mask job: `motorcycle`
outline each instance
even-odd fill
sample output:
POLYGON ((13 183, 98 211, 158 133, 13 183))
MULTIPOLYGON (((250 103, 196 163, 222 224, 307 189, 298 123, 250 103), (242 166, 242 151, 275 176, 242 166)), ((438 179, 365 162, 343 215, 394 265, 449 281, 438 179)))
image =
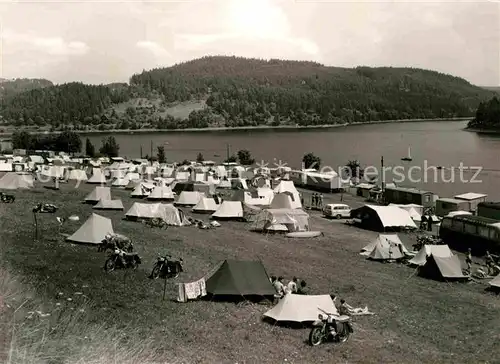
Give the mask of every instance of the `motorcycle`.
POLYGON ((324 342, 329 341, 339 343, 344 343, 349 339, 350 335, 353 331, 349 316, 343 316, 327 313, 323 311, 325 313, 320 313, 317 320, 313 323, 313 327, 310 332, 309 337, 309 344, 312 346, 317 346, 324 342))
POLYGON ((110 254, 104 265, 104 269, 106 272, 110 272, 116 269, 124 269, 131 268, 135 270, 141 263, 141 259, 137 253, 128 253, 124 252, 122 257, 124 258, 120 260, 119 254, 115 253, 110 254))
POLYGON ((169 255, 164 256, 159 256, 155 264, 149 278, 153 279, 162 278, 174 278, 178 277, 181 272, 183 272, 183 260, 181 257, 178 261, 170 260, 168 259, 173 257, 169 255))
POLYGON ((0 192, 0 201, 4 203, 13 203, 15 200, 15 196, 13 195, 7 194, 0 192))

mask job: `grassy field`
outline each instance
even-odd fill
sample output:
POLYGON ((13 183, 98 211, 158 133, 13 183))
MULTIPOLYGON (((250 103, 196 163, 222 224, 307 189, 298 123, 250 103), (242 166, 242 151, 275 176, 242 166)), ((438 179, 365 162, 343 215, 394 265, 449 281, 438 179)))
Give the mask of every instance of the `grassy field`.
MULTIPOLYGON (((76 189, 72 183, 56 191, 40 188, 25 192, 15 191, 16 203, 0 205, 1 257, 13 277, 23 277, 23 283, 4 283, 1 292, 12 311, 26 300, 52 315, 25 324, 25 306, 17 311, 17 334, 4 335, 5 351, 18 356, 45 358, 46 363, 127 363, 140 363, 390 363, 495 363, 500 352, 497 342, 500 319, 500 302, 497 297, 484 292, 485 285, 473 283, 441 283, 415 276, 413 269, 402 265, 369 262, 358 253, 377 234, 323 218, 312 212, 311 227, 325 233, 324 237, 307 240, 293 239, 250 232, 246 223, 223 222, 221 228, 206 231, 191 227, 172 227, 165 231, 153 229, 141 224, 123 220, 124 212, 97 212, 112 219, 115 231, 131 237, 143 260, 142 267, 126 276, 122 270, 106 274, 102 270, 106 255, 93 248, 66 243, 62 234, 74 232, 94 210, 80 201, 94 188, 88 184, 76 189), (305 344, 309 331, 273 326, 261 320, 263 313, 270 308, 262 305, 237 306, 233 303, 205 302, 176 303, 176 282, 187 282, 204 276, 216 263, 227 258, 262 260, 269 274, 282 275, 289 279, 295 275, 308 281, 312 294, 337 294, 354 306, 367 306, 377 315, 354 318, 354 335, 348 343, 341 345, 328 344, 314 349, 305 344), (165 252, 184 258, 186 273, 167 283, 167 299, 162 302, 163 282, 147 279, 157 254, 165 252), (54 203, 60 207, 57 216, 79 215, 81 222, 68 222, 61 228, 53 215, 39 215, 40 239, 34 242, 31 208, 38 202, 54 203), (27 285, 33 290, 7 295, 7 291, 27 285), (49 331, 56 324, 66 327, 65 333, 49 331), (66 307, 67 317, 55 313, 66 307), (12 337, 18 339, 9 346, 12 337)), ((128 191, 112 190, 113 198, 122 198, 126 211, 133 203, 128 191)), ((409 237, 403 235, 402 240, 411 248, 409 237)), ((360 203, 346 197, 344 201, 353 204, 360 203)))

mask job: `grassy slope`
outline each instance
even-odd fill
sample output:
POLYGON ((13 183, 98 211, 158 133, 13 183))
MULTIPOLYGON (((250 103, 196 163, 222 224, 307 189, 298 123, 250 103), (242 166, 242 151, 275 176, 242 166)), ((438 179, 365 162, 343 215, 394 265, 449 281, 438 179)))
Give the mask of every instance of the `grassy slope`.
MULTIPOLYGON (((181 102, 171 106, 167 107, 164 112, 156 111, 155 115, 163 117, 170 115, 176 118, 184 119, 188 117, 191 112, 195 110, 199 110, 203 109, 206 105, 204 100, 199 101, 195 101, 181 102)), ((117 104, 113 106, 113 108, 117 114, 124 114, 126 109, 129 107, 139 107, 139 103, 142 102, 142 106, 151 105, 156 105, 158 109, 162 100, 153 98, 149 99, 143 98, 135 98, 123 103, 117 104)), ((108 113, 112 110, 110 109, 108 113)))
MULTIPOLYGON (((246 223, 228 222, 216 230, 205 231, 192 227, 170 228, 166 231, 159 231, 134 222, 123 221, 123 212, 99 212, 113 220, 115 230, 133 238, 144 264, 124 281, 124 272, 103 273, 102 268, 106 256, 92 248, 68 244, 58 237, 59 226, 53 215, 40 216, 41 242, 33 242, 31 207, 37 202, 52 202, 61 207, 58 216, 79 215, 83 222, 92 212, 91 207, 79 203, 93 187, 85 185, 75 190, 73 185, 64 185, 60 192, 40 188, 29 192, 16 192, 16 204, 0 206, 0 225, 7 261, 36 286, 39 294, 47 298, 46 305, 53 305, 58 291, 70 295, 80 290, 95 303, 88 313, 89 324, 120 325, 134 328, 135 332, 124 335, 123 340, 133 343, 150 336, 158 354, 173 363, 177 359, 185 362, 256 363, 296 362, 381 363, 461 363, 490 361, 499 355, 500 349, 494 340, 500 320, 500 303, 496 297, 485 294, 482 286, 475 284, 447 284, 415 277, 413 269, 394 264, 383 264, 367 261, 357 254, 376 234, 313 216, 311 226, 325 232, 325 237, 309 240, 293 240, 278 236, 267 236, 249 232, 246 223), (226 258, 262 259, 269 273, 289 278, 296 275, 309 281, 313 293, 336 293, 355 306, 368 304, 376 316, 355 318, 355 335, 346 345, 311 348, 304 343, 309 331, 274 327, 261 321, 261 315, 269 308, 259 305, 240 307, 227 303, 193 302, 182 305, 169 300, 176 297, 175 282, 200 278, 219 261, 226 258), (186 262, 186 272, 177 280, 168 281, 167 288, 168 301, 161 301, 163 283, 146 279, 159 252, 168 252, 174 256, 182 256, 186 262)), ((113 190, 113 198, 122 198, 127 210, 133 203, 125 190, 113 190)), ((69 223, 60 232, 72 233, 81 223, 69 223)))

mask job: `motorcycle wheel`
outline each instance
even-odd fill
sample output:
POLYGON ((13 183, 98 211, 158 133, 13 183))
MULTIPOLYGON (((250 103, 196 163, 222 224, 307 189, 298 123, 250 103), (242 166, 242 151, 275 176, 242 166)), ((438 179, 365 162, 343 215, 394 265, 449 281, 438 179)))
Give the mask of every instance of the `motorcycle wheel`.
POLYGON ((350 336, 350 333, 348 332, 345 333, 340 335, 338 335, 337 339, 338 343, 343 343, 347 342, 350 336))
POLYGON ((104 266, 104 270, 107 272, 110 272, 114 270, 115 268, 115 262, 113 258, 108 258, 110 259, 107 259, 104 266))
POLYGON ((151 276, 152 279, 156 279, 159 278, 161 268, 160 267, 158 264, 156 264, 152 271, 151 276))
POLYGON ((323 331, 322 327, 315 327, 310 331, 309 338, 309 344, 312 346, 317 346, 321 344, 323 340, 323 331))

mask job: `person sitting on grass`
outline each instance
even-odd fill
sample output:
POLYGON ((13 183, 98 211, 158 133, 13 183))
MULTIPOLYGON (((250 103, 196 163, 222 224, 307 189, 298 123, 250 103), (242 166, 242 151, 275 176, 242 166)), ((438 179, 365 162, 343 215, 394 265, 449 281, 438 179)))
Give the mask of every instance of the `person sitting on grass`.
POLYGON ((284 284, 283 283, 284 278, 281 275, 274 283, 273 285, 276 290, 277 294, 279 297, 283 297, 286 293, 284 284))
POLYGON ((297 277, 293 277, 293 279, 288 283, 287 288, 288 292, 291 293, 297 293, 298 285, 298 279, 297 277))
POLYGON ((307 284, 305 280, 301 280, 299 287, 298 286, 296 294, 306 295, 308 294, 307 291, 308 291, 307 286, 307 284))
POLYGON ((340 306, 338 307, 339 315, 346 315, 348 316, 353 315, 366 314, 370 314, 367 305, 364 309, 362 308, 355 308, 351 306, 343 299, 341 299, 340 302, 340 306))

